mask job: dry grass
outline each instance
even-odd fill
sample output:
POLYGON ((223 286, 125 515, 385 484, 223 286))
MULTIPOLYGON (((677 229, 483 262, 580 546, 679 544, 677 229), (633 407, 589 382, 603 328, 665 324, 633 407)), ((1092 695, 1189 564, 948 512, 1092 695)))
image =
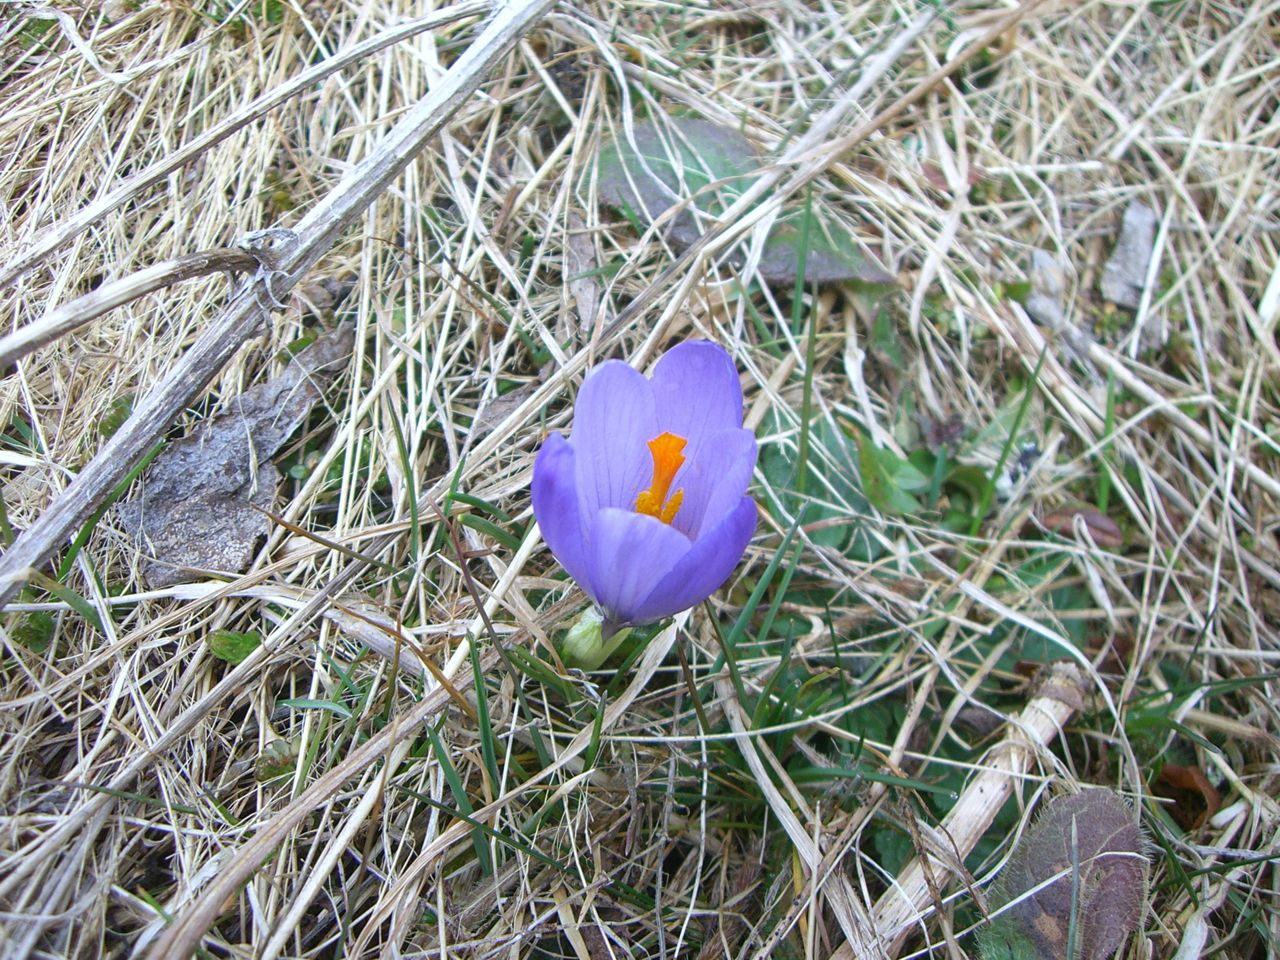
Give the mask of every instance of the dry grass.
MULTIPOLYGON (((1263 956, 1280 937, 1276 866, 1280 542, 1278 538, 1280 237, 1280 4, 1038 3, 948 81, 934 75, 1010 14, 1010 5, 951 5, 853 101, 841 94, 929 5, 759 3, 562 5, 527 36, 298 289, 315 301, 325 280, 352 286, 333 310, 298 297, 234 357, 182 425, 191 425, 279 367, 281 350, 320 325, 356 325, 349 371, 284 457, 278 513, 321 541, 277 527, 247 574, 143 593, 137 548, 106 514, 66 572, 62 593, 30 587, 4 613, 0 667, 0 952, 7 956, 123 956, 158 949, 166 930, 195 932, 209 956, 819 957, 974 953, 981 894, 1041 797, 1093 783, 1131 797, 1152 837, 1152 896, 1125 956, 1263 956), (732 586, 660 633, 632 668, 587 676, 562 670, 547 644, 580 603, 535 535, 527 495, 531 459, 546 431, 566 428, 581 372, 606 355, 646 365, 670 342, 713 338, 734 353, 761 448, 759 533, 732 586), (695 115, 733 127, 794 161, 770 169, 780 188, 689 256, 595 202, 594 155, 626 115, 695 115), (924 417, 958 424, 962 461, 992 472, 1026 398, 1017 444, 1034 439, 1039 462, 976 529, 946 523, 946 498, 915 516, 883 515, 860 498, 851 432, 904 454, 928 454, 924 417), (823 290, 793 314, 791 291, 763 289, 733 266, 731 242, 804 192, 825 223, 853 230, 898 271, 903 289, 877 307, 848 290, 823 290), (1126 206, 1137 198, 1158 211, 1155 264, 1136 314, 1102 302, 1097 283, 1126 206), (1023 661, 1071 660, 1083 696, 1036 736, 1023 661), (1061 327, 1033 323, 1017 293, 1037 248, 1068 263, 1061 327), (1158 776, 1171 763, 1200 771, 1223 807, 1202 825, 1178 826, 1200 799, 1166 800, 1158 776), (1082 502, 1103 509, 1126 536, 1123 548, 1099 548, 1087 522, 1053 537, 1033 519, 1082 502), (260 633, 266 642, 238 667, 216 658, 208 642, 220 630, 260 633), (930 854, 904 927, 885 926, 913 852, 930 854), (1015 799, 957 806, 955 791, 986 776, 1015 799), (804 497, 787 488, 802 433, 813 465, 804 497), (753 587, 771 575, 764 602, 731 634, 753 587)), ((113 3, 94 13, 58 0, 82 42, 51 20, 6 14, 0 58, 0 264, 117 183, 165 158, 299 73, 402 19, 391 2, 113 3)), ((139 268, 299 220, 432 85, 479 29, 471 17, 366 55, 229 135, 59 246, 0 293, 6 331, 139 268)), ((6 523, 19 532, 50 506, 103 443, 103 423, 154 386, 228 299, 228 279, 211 275, 139 298, 28 356, 0 381, 1 464, 6 523)))

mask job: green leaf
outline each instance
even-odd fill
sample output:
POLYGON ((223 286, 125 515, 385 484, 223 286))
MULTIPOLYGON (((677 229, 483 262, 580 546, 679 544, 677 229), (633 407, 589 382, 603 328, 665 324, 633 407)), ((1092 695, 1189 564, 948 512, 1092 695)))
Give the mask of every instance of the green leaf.
POLYGON ((532 679, 546 687, 555 691, 568 703, 575 703, 579 696, 579 691, 574 685, 557 674, 550 665, 524 649, 513 646, 508 652, 514 666, 519 673, 532 679))
POLYGON ((128 394, 115 399, 98 419, 97 428, 101 438, 109 438, 115 434, 132 413, 133 401, 133 394, 128 394))
POLYGON ((927 478, 906 461, 896 456, 892 451, 879 449, 868 437, 855 436, 864 495, 870 503, 882 513, 892 516, 918 513, 921 508, 920 502, 906 490, 899 480, 900 476, 905 477, 913 489, 921 489, 915 485, 917 477, 924 479, 924 486, 928 484, 927 478))
MULTIPOLYGON (((989 476, 979 467, 968 464, 957 464, 947 473, 945 481, 948 486, 956 489, 966 494, 972 503, 977 504, 981 499, 990 481, 989 476)), ((969 521, 966 516, 966 526, 969 521)))
POLYGON ((47 41, 56 38, 57 20, 52 18, 47 19, 34 17, 17 33, 17 45, 24 50, 30 50, 47 45, 47 41))
POLYGON ((909 460, 900 458, 887 449, 877 451, 883 465, 891 478, 900 489, 913 493, 927 490, 931 484, 930 477, 909 460))
POLYGON ((234 665, 240 664, 252 654, 262 643, 262 635, 256 632, 241 633, 229 630, 221 629, 214 631, 207 639, 207 644, 214 657, 234 665))
POLYGON ((889 876, 896 876, 915 854, 915 848, 909 835, 901 830, 882 824, 880 829, 870 832, 876 855, 876 862, 889 876))
POLYGON ((603 636, 603 617, 593 607, 589 607, 573 623, 560 640, 558 648, 566 666, 587 671, 598 670, 631 634, 630 628, 621 628, 606 641, 603 636))
POLYGON ((278 706, 299 709, 304 709, 327 711, 345 719, 350 719, 353 715, 351 709, 344 704, 336 702, 307 698, 292 698, 276 702, 278 706))
POLYGON ((453 498, 455 502, 465 504, 482 511, 503 523, 509 524, 513 522, 513 517, 499 506, 489 501, 464 492, 457 492, 453 498))
MULTIPOLYGON (((682 117, 659 123, 649 120, 634 123, 630 139, 624 132, 601 150, 597 165, 600 199, 647 227, 679 204, 680 210, 662 224, 663 235, 678 251, 689 247, 708 229, 754 184, 764 161, 755 145, 739 132, 701 119, 682 117)), ((806 244, 804 275, 807 284, 853 282, 879 287, 890 287, 897 278, 883 269, 849 231, 824 224, 815 216, 810 229, 804 230, 805 211, 793 209, 782 214, 766 239, 758 270, 766 282, 783 288, 794 284, 800 272, 802 244, 806 244)))
POLYGON ((889 310, 883 306, 877 312, 873 323, 869 342, 870 350, 881 357, 883 361, 897 369, 905 369, 907 362, 905 349, 897 328, 897 320, 889 310))
POLYGON ((1021 304, 1025 304, 1032 291, 1032 285, 1030 281, 1016 281, 1004 284, 1001 290, 1002 298, 1011 301, 1021 304))
POLYGON ((292 341, 284 346, 277 355, 276 359, 280 362, 287 362, 300 354, 307 348, 314 344, 318 338, 315 334, 307 334, 292 341))
POLYGON ((912 790, 940 795, 955 800, 956 792, 948 787, 929 783, 921 780, 884 773, 860 764, 853 768, 800 766, 788 768, 788 774, 796 784, 820 783, 845 779, 879 782, 912 790))
POLYGON ((45 652, 51 644, 55 629, 55 619, 49 612, 37 611, 20 617, 17 623, 9 629, 9 636, 16 643, 37 654, 45 652))
MULTIPOLYGON (((429 723, 424 729, 459 810, 463 815, 468 816, 474 813, 474 809, 447 751, 434 728, 429 723)), ((473 848, 483 873, 487 876, 493 874, 493 865, 484 832, 473 828, 472 833, 473 848)))
POLYGON ((491 538, 514 552, 519 548, 521 539, 494 522, 470 513, 462 515, 460 520, 461 524, 491 538))
POLYGON ((105 633, 97 611, 89 601, 70 588, 38 571, 31 571, 30 582, 34 585, 43 589, 56 598, 67 604, 87 622, 99 634, 105 633))
POLYGON ((481 756, 491 784, 496 786, 500 781, 500 773, 496 759, 498 738, 492 726, 484 674, 481 666, 480 655, 476 644, 473 639, 468 645, 468 650, 472 667, 477 719, 477 729, 480 740, 481 756))

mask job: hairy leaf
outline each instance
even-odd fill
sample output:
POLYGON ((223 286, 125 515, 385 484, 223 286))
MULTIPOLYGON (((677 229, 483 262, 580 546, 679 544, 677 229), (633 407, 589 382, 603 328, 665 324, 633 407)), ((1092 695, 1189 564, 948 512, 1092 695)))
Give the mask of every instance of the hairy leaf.
POLYGON ((985 960, 1101 960, 1111 956, 1141 921, 1146 893, 1147 862, 1143 855, 1141 830, 1132 809, 1110 790, 1097 788, 1051 800, 1037 822, 1025 835, 991 891, 990 908, 993 915, 1005 907, 982 934, 982 952, 985 960))
MULTIPOLYGON (((803 497, 794 489, 798 473, 797 452, 794 444, 767 442, 761 445, 759 460, 761 470, 791 516, 798 515, 802 507, 806 509, 806 525, 811 542, 821 546, 834 548, 861 562, 870 562, 880 555, 882 548, 870 532, 866 521, 868 502, 859 489, 856 451, 847 436, 827 418, 817 418, 811 426, 812 449, 808 464, 810 485, 803 497)), ((764 435, 781 434, 787 429, 780 417, 771 413, 766 415, 764 435)))

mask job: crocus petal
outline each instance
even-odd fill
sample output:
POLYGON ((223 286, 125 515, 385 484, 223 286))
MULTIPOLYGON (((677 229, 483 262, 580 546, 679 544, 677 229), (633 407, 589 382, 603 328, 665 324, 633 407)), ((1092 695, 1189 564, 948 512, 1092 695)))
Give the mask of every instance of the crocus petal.
MULTIPOLYGON (((741 428, 743 420, 743 398, 736 367, 724 349, 707 341, 692 341, 675 346, 661 358, 654 368, 652 382, 659 430, 672 432, 687 439, 690 443, 684 452, 688 464, 699 458, 706 440, 712 435, 726 429, 741 428)), ((677 486, 682 481, 677 474, 677 486)))
POLYGON ((635 623, 646 623, 662 619, 689 608, 709 596, 725 582, 740 560, 755 530, 757 517, 755 501, 749 497, 742 497, 731 512, 714 528, 705 532, 658 582, 656 587, 631 611, 635 623))
MULTIPOLYGON (((711 439, 726 430, 741 430, 743 419, 743 400, 737 369, 724 349, 708 341, 690 341, 674 347, 659 360, 653 371, 652 386, 660 431, 668 431, 686 438, 685 465, 675 478, 673 489, 685 488, 685 504, 693 507, 683 520, 677 514, 677 525, 687 532, 696 532, 702 524, 702 505, 708 501, 708 485, 717 483, 712 471, 720 457, 709 456, 714 449, 711 439)), ((734 499, 744 491, 745 487, 736 490, 734 499)))
POLYGON ((736 506, 748 488, 756 461, 757 447, 755 436, 749 431, 739 427, 720 431, 704 438, 696 459, 689 459, 678 474, 675 486, 684 491, 681 505, 672 524, 696 541, 703 531, 713 529, 736 506))
POLYGON ((616 626, 644 623, 657 618, 637 618, 637 612, 641 603, 672 568, 691 551, 690 541, 679 531, 653 517, 622 509, 604 508, 591 521, 589 553, 594 588, 593 597, 605 613, 607 621, 616 626))
POLYGON ((576 454, 577 487, 582 515, 589 518, 605 507, 633 508, 637 494, 649 486, 653 467, 647 442, 658 435, 652 388, 644 376, 621 361, 606 361, 595 368, 584 381, 575 406, 574 422, 570 442, 576 454))
POLYGON ((551 552, 574 580, 590 595, 594 596, 587 559, 585 527, 579 505, 575 465, 575 451, 562 435, 553 432, 546 440, 536 458, 531 488, 533 509, 543 538, 551 552))

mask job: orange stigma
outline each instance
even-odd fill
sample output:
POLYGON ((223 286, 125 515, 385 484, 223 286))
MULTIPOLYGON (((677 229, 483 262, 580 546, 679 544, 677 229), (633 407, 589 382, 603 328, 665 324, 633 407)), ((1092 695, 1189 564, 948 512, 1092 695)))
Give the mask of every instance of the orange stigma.
POLYGON ((650 487, 637 496, 635 507, 636 512, 655 517, 667 525, 672 522, 683 500, 683 489, 678 490, 668 498, 668 492, 676 474, 685 461, 683 453, 687 440, 668 431, 647 442, 653 461, 653 473, 650 487))

